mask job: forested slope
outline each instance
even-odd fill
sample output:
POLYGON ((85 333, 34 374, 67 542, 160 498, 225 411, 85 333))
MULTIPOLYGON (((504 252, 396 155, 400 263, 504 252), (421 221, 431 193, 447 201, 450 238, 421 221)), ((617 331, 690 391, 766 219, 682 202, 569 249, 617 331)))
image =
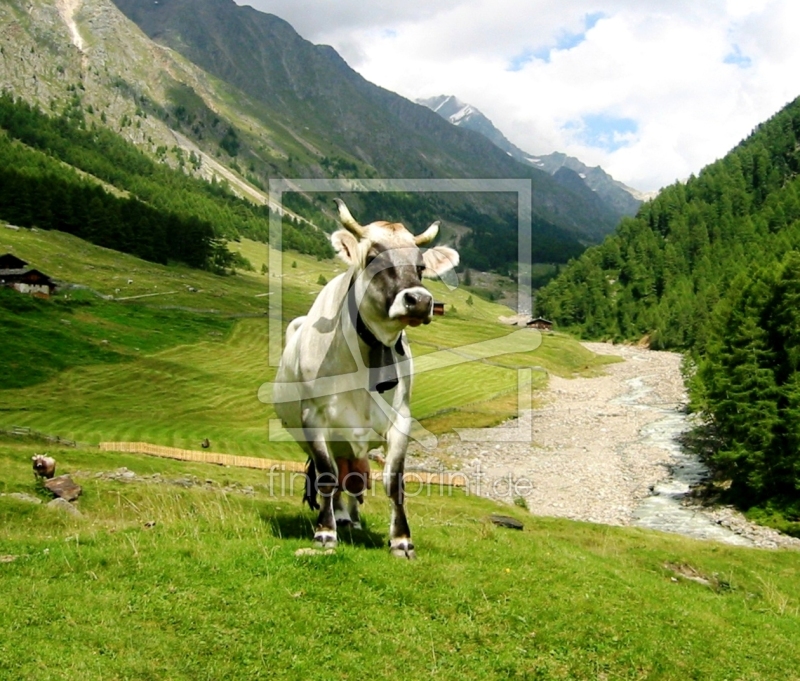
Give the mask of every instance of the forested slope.
MULTIPOLYGON (((210 266, 227 251, 216 246, 218 238, 243 235, 267 242, 269 229, 269 210, 238 198, 223 185, 204 181, 153 160, 109 129, 86 125, 79 106, 53 117, 5 93, 0 95, 0 218, 16 224, 65 231, 98 244, 157 262, 177 260, 196 267, 210 266), (96 181, 101 180, 120 191, 112 194, 96 181)), ((321 256, 333 256, 325 234, 309 226, 299 228, 286 219, 282 238, 286 247, 321 256)))
POLYGON ((698 176, 664 189, 658 197, 642 207, 636 217, 624 220, 615 234, 574 261, 539 294, 537 312, 587 336, 631 340, 649 335, 651 347, 687 349, 699 367, 690 384, 694 406, 709 417, 715 439, 712 461, 733 480, 733 494, 745 504, 773 501, 793 516, 800 515, 800 433, 797 426, 800 413, 800 310, 797 289, 800 277, 800 98, 760 126, 725 157, 703 169, 698 176))
POLYGON ((651 347, 704 348, 709 332, 710 314, 737 274, 752 272, 754 267, 777 262, 788 251, 800 245, 800 195, 798 138, 800 134, 800 100, 795 101, 759 128, 727 156, 702 170, 698 176, 664 189, 656 199, 643 205, 636 217, 624 220, 615 234, 566 267, 560 277, 539 293, 538 312, 589 336, 632 339, 651 333, 651 347))

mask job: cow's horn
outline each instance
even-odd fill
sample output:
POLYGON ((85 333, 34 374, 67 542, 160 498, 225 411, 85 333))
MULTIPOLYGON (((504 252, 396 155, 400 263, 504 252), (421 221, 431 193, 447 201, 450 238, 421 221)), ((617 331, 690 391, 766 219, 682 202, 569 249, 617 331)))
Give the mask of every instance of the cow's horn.
POLYGON ((360 224, 355 221, 345 203, 340 199, 336 198, 334 200, 338 208, 340 219, 343 226, 356 236, 360 238, 364 236, 365 230, 360 224))
POLYGON ((440 222, 436 221, 421 234, 415 237, 415 242, 417 246, 425 245, 433 241, 436 237, 438 233, 440 222))

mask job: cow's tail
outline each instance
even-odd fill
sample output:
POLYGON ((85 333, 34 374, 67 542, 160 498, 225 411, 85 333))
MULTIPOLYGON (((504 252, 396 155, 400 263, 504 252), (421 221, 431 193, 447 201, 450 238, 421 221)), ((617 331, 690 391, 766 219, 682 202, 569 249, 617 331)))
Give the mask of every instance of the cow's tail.
POLYGON ((305 491, 302 502, 307 502, 311 510, 319 510, 320 506, 317 500, 317 495, 318 491, 316 467, 313 458, 309 456, 305 472, 305 491))

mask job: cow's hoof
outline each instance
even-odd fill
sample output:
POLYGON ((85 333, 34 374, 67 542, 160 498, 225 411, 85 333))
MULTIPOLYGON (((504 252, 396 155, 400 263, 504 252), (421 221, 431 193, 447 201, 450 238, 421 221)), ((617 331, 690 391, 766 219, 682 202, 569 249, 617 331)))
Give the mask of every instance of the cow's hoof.
POLYGON ((337 509, 334 514, 336 525, 338 527, 350 527, 352 524, 352 520, 350 514, 344 509, 337 509))
POLYGON ((317 531, 314 536, 314 547, 324 549, 335 548, 338 540, 335 531, 323 530, 321 531, 317 531))
POLYGON ((355 530, 360 530, 362 529, 362 525, 360 521, 356 521, 352 522, 351 528, 355 530))
POLYGON ((414 550, 414 546, 410 539, 404 538, 402 539, 390 540, 390 551, 393 556, 410 560, 416 559, 416 554, 414 550))

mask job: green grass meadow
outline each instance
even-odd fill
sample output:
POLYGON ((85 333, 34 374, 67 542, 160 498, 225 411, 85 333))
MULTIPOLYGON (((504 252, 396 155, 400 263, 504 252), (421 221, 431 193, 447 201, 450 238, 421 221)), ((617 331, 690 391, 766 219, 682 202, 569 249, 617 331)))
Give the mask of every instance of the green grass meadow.
MULTIPOLYGON (((37 301, 0 291, 0 430, 19 426, 79 441, 77 449, 0 432, 0 679, 158 680, 279 679, 611 679, 800 680, 800 553, 732 547, 647 531, 540 517, 451 488, 409 486, 408 511, 419 560, 394 560, 386 549, 389 506, 379 483, 366 499, 363 531, 347 533, 333 555, 294 555, 312 544, 314 514, 302 505, 299 477, 98 450, 99 441, 135 440, 196 449, 207 436, 214 451, 300 461, 297 445, 269 440, 267 426, 273 408, 257 400, 259 386, 275 377, 267 357, 269 288, 266 246, 246 241, 235 244, 256 270, 227 277, 142 262, 56 233, 0 230, 0 252, 12 251, 48 274, 118 298, 110 301, 82 288, 50 301, 37 301), (32 476, 30 457, 46 451, 83 486, 78 518, 7 495, 18 492, 49 500, 32 476), (523 521, 523 532, 499 528, 487 519, 498 511, 523 521), (124 483, 97 476, 124 466, 145 479, 124 483)), ((447 315, 408 333, 420 367, 433 352, 449 358, 461 346, 487 341, 508 345, 504 354, 422 373, 416 379, 413 412, 434 433, 495 424, 515 415, 518 369, 531 367, 534 388, 545 386, 547 375, 594 375, 607 363, 565 335, 547 333, 534 351, 516 352, 509 328, 495 321, 505 309, 434 282, 433 293, 447 304, 447 315)), ((306 311, 323 275, 328 281, 343 267, 287 252, 282 273, 284 321, 306 311)))
MULTIPOLYGON (((82 472, 81 518, 73 519, 47 508, 0 496, 0 677, 11 679, 337 679, 341 678, 596 679, 797 679, 800 666, 798 559, 796 552, 742 549, 650 532, 536 517, 460 492, 410 488, 409 511, 420 558, 412 563, 392 559, 385 548, 388 506, 379 488, 365 502, 366 529, 346 536, 334 555, 295 556, 295 550, 311 545, 313 514, 300 506, 300 494, 281 496, 279 480, 270 485, 264 473, 85 450, 55 450, 62 471, 82 472), (169 484, 112 482, 93 478, 92 472, 124 465, 142 475, 159 472, 166 479, 194 475, 215 484, 188 489, 169 484), (498 509, 526 523, 523 531, 505 530, 486 521, 498 509), (224 490, 235 483, 254 487, 252 497, 224 490), (707 586, 685 577, 706 578, 707 586)), ((36 445, 0 439, 1 490, 38 494, 27 465, 36 445)))

